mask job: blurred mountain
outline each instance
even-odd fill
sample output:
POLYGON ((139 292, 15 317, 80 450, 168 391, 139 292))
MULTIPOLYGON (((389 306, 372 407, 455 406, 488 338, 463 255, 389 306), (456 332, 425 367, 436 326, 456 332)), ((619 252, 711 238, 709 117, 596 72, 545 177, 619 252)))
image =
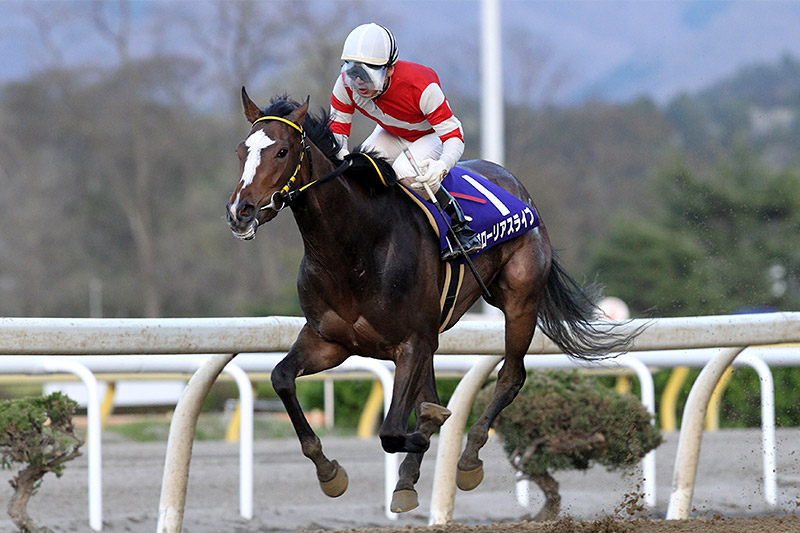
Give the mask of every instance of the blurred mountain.
POLYGON ((563 101, 580 102, 590 98, 623 102, 644 94, 662 103, 682 92, 700 90, 733 73, 744 65, 774 61, 786 52, 800 57, 800 40, 796 31, 800 20, 800 2, 722 1, 651 1, 647 2, 615 1, 587 2, 564 2, 504 3, 506 24, 526 24, 550 43, 562 62, 570 65, 573 81, 564 89, 563 101))
MULTIPOLYGON (((682 92, 694 92, 732 74, 744 65, 774 61, 786 53, 800 56, 800 2, 770 2, 746 0, 696 1, 569 0, 565 1, 501 1, 504 70, 510 98, 521 103, 542 93, 534 87, 515 87, 534 69, 539 76, 531 85, 546 83, 548 77, 557 84, 556 94, 545 97, 559 104, 579 104, 588 100, 629 101, 643 95, 663 104, 682 92)), ((425 2, 411 1, 394 8, 385 23, 396 24, 399 42, 415 60, 433 62, 456 46, 462 52, 455 61, 478 60, 476 41, 480 28, 480 2, 425 2), (420 21, 412 16, 424 12, 425 33, 419 38, 420 21)), ((384 2, 389 7, 397 2, 384 2)), ((477 74, 477 65, 471 72, 477 74)))
MULTIPOLYGON (((655 0, 646 2, 630 0, 571 0, 557 1, 500 1, 504 43, 504 66, 507 96, 512 103, 574 105, 590 100, 625 102, 644 95, 662 104, 681 93, 699 91, 747 65, 775 61, 786 53, 800 57, 800 2, 739 0, 655 0)), ((446 82, 473 97, 478 91, 481 2, 474 0, 400 0, 335 2, 328 0, 309 3, 319 20, 329 20, 330 32, 316 37, 321 41, 341 42, 352 25, 372 20, 387 25, 395 32, 403 57, 434 66, 446 82)), ((104 65, 107 48, 91 31, 91 3, 76 1, 36 1, 0 0, 0 83, 24 77, 58 63, 78 66, 90 61, 104 65), (49 30, 47 14, 59 9, 69 13, 73 18, 56 31, 49 30), (86 8, 82 16, 66 9, 69 5, 86 8)), ((159 53, 199 54, 203 52, 187 46, 186 28, 179 21, 189 19, 197 31, 210 33, 213 23, 203 24, 204 17, 212 21, 219 15, 211 1, 175 3, 164 0, 138 0, 128 3, 142 40, 131 43, 132 55, 159 53), (160 42, 153 41, 154 28, 160 42)), ((110 2, 98 4, 110 12, 126 3, 110 2)), ((286 55, 286 63, 298 60, 286 55)))

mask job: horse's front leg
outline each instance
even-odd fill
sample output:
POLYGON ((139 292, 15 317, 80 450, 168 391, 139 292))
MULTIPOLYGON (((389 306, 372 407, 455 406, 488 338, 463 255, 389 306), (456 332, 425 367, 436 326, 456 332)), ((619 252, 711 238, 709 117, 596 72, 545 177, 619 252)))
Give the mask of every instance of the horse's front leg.
POLYGON ((429 445, 429 434, 419 430, 408 435, 408 425, 409 417, 417 402, 426 400, 438 403, 433 372, 433 349, 418 341, 414 343, 410 341, 397 347, 394 359, 396 365, 391 403, 380 430, 380 437, 383 449, 388 453, 408 452, 413 453, 424 453, 429 445))
POLYGON ((296 395, 296 377, 313 374, 339 365, 350 355, 341 345, 325 342, 310 327, 305 326, 287 355, 275 368, 271 374, 272 386, 282 401, 288 414, 301 444, 302 453, 314 463, 318 479, 323 492, 330 497, 338 497, 346 491, 348 484, 348 478, 344 469, 335 460, 331 461, 323 454, 320 440, 308 422, 296 395))
POLYGON ((418 498, 414 486, 419 477, 419 471, 424 452, 428 449, 431 435, 439 428, 450 415, 449 410, 439 405, 438 395, 436 391, 431 348, 413 350, 410 346, 405 346, 397 359, 392 404, 381 427, 380 436, 384 450, 390 453, 405 451, 410 452, 399 468, 399 479, 392 499, 391 508, 392 512, 406 512, 418 506, 418 498), (415 431, 409 435, 407 431, 409 414, 416 407, 417 423, 415 431))
MULTIPOLYGON (((399 478, 393 494, 390 510, 396 513, 410 511, 419 505, 418 495, 414 487, 419 478, 421 465, 425 452, 407 453, 407 455, 399 468, 399 478)), ((437 403, 423 401, 417 409, 417 426, 414 434, 421 434, 429 441, 431 436, 449 417, 452 412, 437 403)))

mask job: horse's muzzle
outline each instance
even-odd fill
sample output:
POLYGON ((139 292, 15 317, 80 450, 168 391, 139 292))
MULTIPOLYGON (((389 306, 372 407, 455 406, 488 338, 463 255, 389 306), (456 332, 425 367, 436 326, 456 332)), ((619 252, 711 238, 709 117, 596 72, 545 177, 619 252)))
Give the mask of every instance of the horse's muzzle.
POLYGON ((238 205, 228 204, 226 207, 226 218, 230 229, 237 238, 245 240, 249 240, 255 237, 256 230, 258 226, 258 221, 257 217, 258 211, 255 206, 249 203, 243 203, 238 205))

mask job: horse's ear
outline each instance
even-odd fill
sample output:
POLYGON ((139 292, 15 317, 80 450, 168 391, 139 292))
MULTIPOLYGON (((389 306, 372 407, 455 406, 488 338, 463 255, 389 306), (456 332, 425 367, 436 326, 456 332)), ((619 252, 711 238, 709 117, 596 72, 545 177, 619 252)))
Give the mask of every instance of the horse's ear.
POLYGON ((253 123, 262 115, 261 111, 256 104, 252 101, 248 95, 244 86, 242 88, 242 100, 245 118, 251 123, 253 123))
POLYGON ((304 103, 299 107, 292 112, 287 118, 296 124, 302 126, 309 107, 310 95, 309 95, 304 103))

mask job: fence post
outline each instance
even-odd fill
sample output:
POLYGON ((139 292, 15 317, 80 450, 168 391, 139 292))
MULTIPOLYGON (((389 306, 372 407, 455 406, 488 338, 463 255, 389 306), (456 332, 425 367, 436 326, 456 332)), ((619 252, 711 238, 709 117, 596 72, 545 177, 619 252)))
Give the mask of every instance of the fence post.
POLYGON ((232 377, 236 383, 239 391, 239 456, 239 471, 240 515, 249 521, 253 516, 253 468, 254 442, 253 429, 254 395, 252 385, 246 372, 240 367, 234 364, 229 364, 224 367, 224 372, 232 377))
POLYGON ((684 410, 679 439, 671 493, 666 519, 687 519, 690 512, 702 437, 703 425, 711 394, 727 368, 744 348, 728 348, 723 350, 705 365, 690 391, 684 410))
POLYGON ((460 381, 447 405, 452 414, 441 428, 437 452, 429 521, 429 525, 442 525, 452 520, 456 483, 457 460, 461 450, 462 437, 471 406, 477 394, 493 370, 502 360, 503 356, 487 356, 474 365, 460 381))
POLYGON ((226 365, 234 358, 236 354, 224 354, 213 356, 206 360, 189 381, 176 407, 170 426, 160 500, 157 527, 157 533, 180 533, 182 525, 188 481, 189 469, 196 426, 203 402, 216 379, 226 365))
POLYGON ((99 398, 98 385, 95 375, 83 364, 76 362, 53 357, 45 359, 42 364, 43 371, 52 373, 62 371, 69 372, 79 377, 87 389, 87 419, 88 475, 89 521, 91 529, 98 531, 102 531, 102 451, 100 402, 99 398))

